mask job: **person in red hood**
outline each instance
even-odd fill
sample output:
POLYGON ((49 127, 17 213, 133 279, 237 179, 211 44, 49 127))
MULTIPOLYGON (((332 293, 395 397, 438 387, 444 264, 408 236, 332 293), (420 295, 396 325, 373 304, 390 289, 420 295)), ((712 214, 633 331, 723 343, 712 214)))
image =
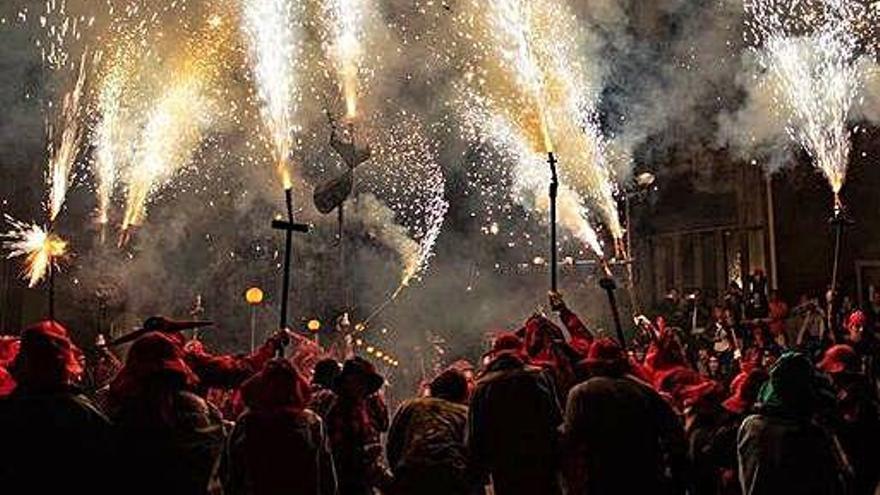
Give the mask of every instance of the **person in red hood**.
POLYGON ((160 493, 172 495, 204 495, 216 459, 225 437, 224 426, 221 419, 195 391, 199 380, 187 364, 182 348, 170 336, 157 332, 150 332, 135 341, 128 351, 124 365, 110 385, 108 400, 110 414, 115 426, 120 458, 125 460, 118 472, 126 483, 125 493, 131 495, 152 495, 160 493))
POLYGON ((528 358, 523 343, 514 333, 503 333, 496 338, 492 350, 485 355, 489 362, 478 379, 469 411, 467 446, 471 457, 470 462, 478 478, 486 483, 491 475, 496 495, 529 495, 540 494, 551 495, 562 493, 559 482, 558 429, 562 417, 553 380, 545 370, 528 364, 528 358))
POLYGON ((564 440, 565 476, 569 494, 599 494, 684 493, 685 440, 681 423, 669 404, 648 384, 632 375, 627 355, 613 339, 599 338, 591 346, 589 356, 580 365, 592 377, 571 389, 561 430, 564 440))
POLYGON ((247 408, 238 419, 222 453, 212 484, 212 493, 228 495, 337 495, 337 484, 329 440, 322 421, 318 415, 306 408, 309 398, 309 385, 289 361, 282 359, 273 359, 268 362, 264 369, 243 384, 242 396, 247 408))
POLYGON ((674 405, 678 410, 683 411, 684 407, 682 393, 685 387, 696 385, 702 383, 704 379, 700 374, 687 365, 686 359, 680 343, 676 335, 671 330, 665 329, 660 332, 659 338, 651 343, 645 359, 645 370, 650 375, 652 384, 658 391, 671 397, 674 405))
POLYGON ((2 336, 0 339, 0 397, 4 397, 10 394, 15 387, 15 381, 7 369, 14 360, 18 353, 20 340, 18 338, 9 336, 2 336))
POLYGON ((835 411, 835 431, 854 471, 854 479, 853 494, 872 494, 880 479, 880 458, 877 454, 877 446, 880 442, 880 407, 871 383, 864 373, 860 356, 850 345, 838 344, 827 349, 817 367, 831 377, 837 397, 837 403, 835 411))
POLYGON ((183 330, 207 325, 211 322, 198 322, 176 321, 160 316, 154 316, 145 320, 141 328, 117 340, 114 345, 132 340, 151 333, 158 333, 166 336, 168 340, 180 348, 184 361, 197 378, 201 395, 205 395, 209 389, 232 389, 237 387, 263 367, 268 360, 272 358, 281 342, 288 338, 284 333, 275 334, 252 354, 247 356, 223 355, 213 355, 206 351, 199 341, 187 341, 183 330))
POLYGON ((111 493, 111 481, 104 471, 114 458, 111 426, 107 420, 74 385, 82 371, 78 358, 78 350, 70 340, 66 329, 55 321, 43 321, 24 330, 21 335, 20 348, 11 364, 9 370, 16 383, 13 392, 0 400, 0 424, 2 428, 0 439, 0 492, 12 494, 86 493, 105 494, 111 493))

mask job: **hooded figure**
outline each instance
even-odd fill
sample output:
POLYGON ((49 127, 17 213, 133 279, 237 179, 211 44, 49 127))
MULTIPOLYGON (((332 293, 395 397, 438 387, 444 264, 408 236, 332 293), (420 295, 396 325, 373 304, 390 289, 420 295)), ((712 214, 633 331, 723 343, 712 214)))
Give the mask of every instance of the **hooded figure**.
POLYGON ((572 389, 568 401, 563 428, 567 464, 566 477, 569 494, 607 494, 640 493, 663 494, 684 492, 685 439, 682 425, 668 403, 648 384, 631 375, 626 354, 614 340, 601 337, 592 344, 588 358, 581 365, 592 377, 572 389))
POLYGON ((769 379, 762 387, 756 414, 747 417, 740 428, 738 439, 739 476, 744 495, 785 494, 822 494, 831 495, 845 493, 846 461, 834 436, 815 422, 816 415, 825 407, 833 403, 834 397, 827 380, 818 374, 809 360, 802 353, 786 353, 770 369, 769 379))
POLYGON ((877 445, 880 445, 880 410, 871 382, 862 371, 862 363, 856 351, 848 345, 838 344, 827 349, 818 367, 830 376, 836 390, 837 400, 834 429, 851 464, 855 475, 853 493, 860 494, 872 494, 880 478, 880 458, 877 454, 877 445))
POLYGON ((330 407, 324 419, 330 438, 339 486, 340 495, 361 495, 372 494, 372 488, 387 483, 386 473, 380 461, 381 451, 380 434, 374 409, 371 405, 373 399, 384 384, 384 378, 377 373, 373 365, 360 357, 354 357, 345 361, 341 371, 333 381, 333 390, 337 398, 330 407))
POLYGON ((436 377, 429 385, 430 397, 417 398, 406 402, 399 408, 392 421, 387 440, 387 458, 394 474, 394 484, 390 493, 397 495, 472 495, 474 491, 465 445, 468 410, 466 405, 468 398, 468 380, 461 371, 450 368, 436 377))
POLYGON ((111 416, 116 426, 120 458, 126 461, 119 471, 126 484, 126 493, 134 495, 152 495, 158 493, 173 495, 201 495, 205 492, 215 460, 221 449, 224 438, 223 425, 218 413, 210 409, 207 403, 193 392, 198 383, 198 379, 184 360, 183 350, 169 336, 156 332, 151 332, 136 340, 129 350, 125 364, 111 384, 108 399, 111 416))
POLYGON ((543 370, 526 364, 527 357, 521 341, 514 334, 503 334, 496 339, 492 350, 487 355, 489 361, 475 388, 469 413, 468 447, 472 465, 483 482, 491 475, 496 495, 522 494, 526 495, 541 494, 552 495, 560 492, 558 473, 558 428, 562 418, 552 378, 543 370))
POLYGON ((90 493, 101 494, 110 493, 111 481, 104 472, 112 472, 112 433, 109 421, 71 384, 82 371, 77 359, 78 352, 68 337, 66 329, 56 322, 45 321, 22 331, 20 349, 10 367, 10 372, 17 384, 10 395, 0 400, 0 424, 2 428, 0 455, 0 491, 11 494, 90 493))
POLYGON ((308 385, 288 360, 272 359, 262 371, 244 383, 241 394, 248 409, 238 419, 221 456, 212 486, 212 492, 227 495, 335 495, 337 491, 335 472, 328 439, 320 418, 306 407, 309 395, 308 385))

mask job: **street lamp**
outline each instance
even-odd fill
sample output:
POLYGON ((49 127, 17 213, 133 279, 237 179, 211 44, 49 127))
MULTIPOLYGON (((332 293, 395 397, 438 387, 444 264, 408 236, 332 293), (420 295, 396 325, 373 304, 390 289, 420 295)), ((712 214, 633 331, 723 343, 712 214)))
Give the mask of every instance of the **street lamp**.
POLYGON ((255 350, 256 316, 257 307, 261 304, 264 298, 264 293, 259 287, 250 287, 245 293, 246 302, 250 305, 251 309, 250 336, 250 350, 252 354, 255 350))

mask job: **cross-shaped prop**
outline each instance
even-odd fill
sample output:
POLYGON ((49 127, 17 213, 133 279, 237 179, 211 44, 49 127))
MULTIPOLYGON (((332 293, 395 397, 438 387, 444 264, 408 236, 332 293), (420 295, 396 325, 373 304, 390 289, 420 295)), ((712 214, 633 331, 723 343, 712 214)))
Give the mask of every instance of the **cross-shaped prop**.
MULTIPOLYGON (((284 231, 286 236, 285 243, 285 253, 284 264, 280 318, 280 329, 282 332, 288 330, 288 304, 290 284, 290 275, 292 251, 292 238, 294 232, 301 233, 307 233, 311 230, 309 224, 294 223, 293 214, 292 189, 289 188, 285 190, 285 196, 287 211, 287 220, 276 219, 272 221, 271 227, 276 230, 280 230, 284 231)), ((277 350, 279 357, 283 356, 284 348, 282 343, 277 350)))

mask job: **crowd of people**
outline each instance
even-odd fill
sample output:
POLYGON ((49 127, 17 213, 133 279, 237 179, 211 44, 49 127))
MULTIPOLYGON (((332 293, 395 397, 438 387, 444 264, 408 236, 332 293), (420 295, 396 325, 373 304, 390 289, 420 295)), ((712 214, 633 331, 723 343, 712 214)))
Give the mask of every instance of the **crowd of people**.
POLYGON ((390 413, 384 398, 385 380, 370 361, 350 354, 341 362, 327 356, 310 362, 279 356, 306 343, 287 332, 278 333, 249 356, 212 355, 163 318, 148 319, 121 362, 107 346, 86 361, 63 325, 47 320, 0 341, 0 488, 5 493, 318 495, 637 494, 869 494, 880 493, 880 412, 878 408, 876 324, 871 308, 852 308, 834 319, 816 305, 791 339, 789 308, 775 295, 766 294, 758 273, 744 290, 735 286, 705 312, 698 297, 682 298, 672 291, 653 320, 638 318, 639 333, 626 344, 598 334, 570 309, 560 294, 550 293, 548 314, 532 314, 520 329, 496 334, 489 350, 473 364, 463 359, 450 364, 390 413))

